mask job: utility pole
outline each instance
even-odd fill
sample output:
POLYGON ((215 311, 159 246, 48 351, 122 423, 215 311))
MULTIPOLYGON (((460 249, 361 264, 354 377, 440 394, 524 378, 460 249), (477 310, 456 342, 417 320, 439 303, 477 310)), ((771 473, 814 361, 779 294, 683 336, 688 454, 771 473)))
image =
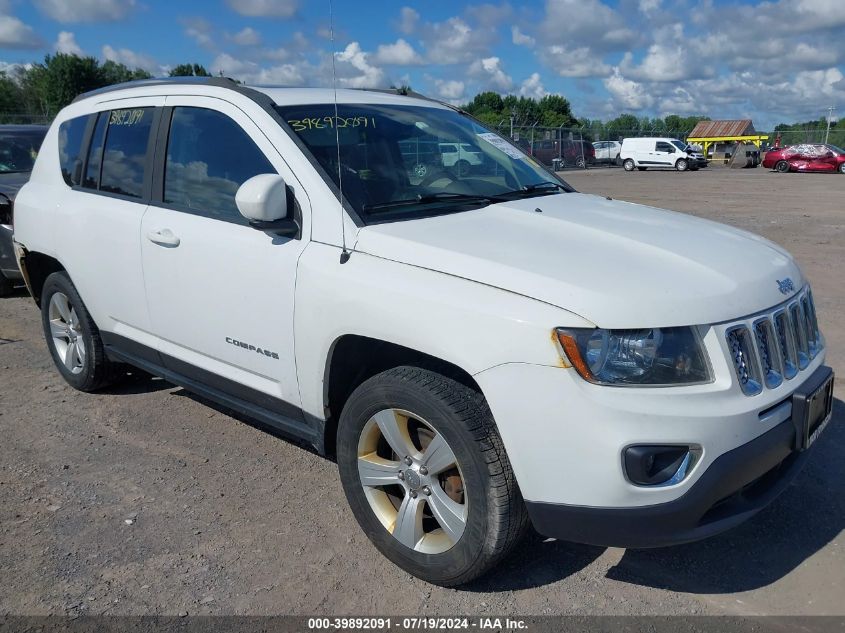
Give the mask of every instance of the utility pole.
POLYGON ((514 119, 516 115, 516 111, 515 109, 511 109, 510 114, 510 138, 513 139, 514 135, 513 133, 514 119))
POLYGON ((831 122, 832 120, 833 112, 836 108, 832 106, 828 108, 827 124, 825 138, 824 143, 827 144, 829 139, 829 134, 831 122))

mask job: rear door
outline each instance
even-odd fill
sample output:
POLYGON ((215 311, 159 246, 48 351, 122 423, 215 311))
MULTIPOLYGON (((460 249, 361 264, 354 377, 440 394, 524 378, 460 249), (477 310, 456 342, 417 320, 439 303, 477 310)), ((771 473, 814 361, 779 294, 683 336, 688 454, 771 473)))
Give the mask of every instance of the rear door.
MULTIPOLYGON (((112 110, 106 105, 86 122, 81 156, 62 156, 64 177, 72 189, 64 196, 55 211, 56 226, 62 227, 62 234, 55 237, 61 242, 62 261, 101 331, 118 333, 141 343, 149 339, 150 322, 145 299, 139 235, 143 216, 148 206, 151 177, 150 162, 157 119, 164 97, 120 100, 112 110)), ((69 123, 64 137, 60 131, 60 142, 74 135, 74 120, 69 123)))
MULTIPOLYGON (((168 97, 162 117, 153 201, 142 223, 141 240, 147 300, 157 345, 166 367, 238 398, 292 418, 298 415, 300 401, 294 361, 293 316, 297 261, 307 240, 282 237, 250 227, 235 205, 235 192, 245 180, 263 173, 280 173, 291 186, 296 177, 255 122, 236 106, 223 100, 203 97, 168 97)), ((310 217, 306 198, 297 201, 304 217, 310 217)))

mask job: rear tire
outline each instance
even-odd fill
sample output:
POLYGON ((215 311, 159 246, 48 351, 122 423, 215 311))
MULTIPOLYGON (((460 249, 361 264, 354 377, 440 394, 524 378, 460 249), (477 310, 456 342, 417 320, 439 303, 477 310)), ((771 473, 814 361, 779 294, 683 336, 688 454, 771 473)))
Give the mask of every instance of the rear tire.
POLYGON ((361 384, 349 398, 340 417, 337 444, 337 462, 344 491, 351 508, 364 533, 385 556, 402 569, 426 581, 443 586, 457 586, 475 579, 501 561, 521 539, 529 525, 526 509, 490 411, 482 395, 455 380, 424 369, 402 366, 380 373, 361 384))
POLYGON ((76 289, 65 272, 57 272, 48 276, 43 286, 41 298, 42 323, 47 344, 56 367, 66 382, 76 389, 85 392, 91 392, 116 382, 122 375, 122 366, 110 360, 106 355, 99 331, 76 289))
POLYGON ((468 176, 471 170, 471 166, 469 162, 463 159, 456 161, 455 170, 456 174, 460 177, 464 177, 468 176))
POLYGON ((838 171, 843 174, 845 174, 845 162, 844 162, 840 164, 839 167, 838 171))
POLYGON ((775 166, 775 170, 780 173, 785 173, 789 172, 790 167, 788 162, 781 160, 775 166))
POLYGON ((631 172, 635 169, 635 164, 633 160, 629 158, 630 159, 625 159, 623 163, 623 167, 626 171, 631 172))
POLYGON ((14 290, 14 283, 8 279, 0 271, 0 297, 8 296, 12 294, 14 290))

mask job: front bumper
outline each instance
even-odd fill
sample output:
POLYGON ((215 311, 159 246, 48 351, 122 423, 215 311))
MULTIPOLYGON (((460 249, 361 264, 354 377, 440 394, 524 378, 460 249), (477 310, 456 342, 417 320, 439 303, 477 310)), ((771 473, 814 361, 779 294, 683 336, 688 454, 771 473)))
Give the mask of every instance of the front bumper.
POLYGON ((738 525, 772 501, 798 473, 807 456, 796 450, 797 434, 792 420, 794 393, 811 393, 817 382, 830 374, 821 351, 798 376, 751 398, 742 394, 728 359, 723 327, 711 328, 704 336, 716 378, 711 384, 667 389, 616 388, 593 385, 579 378, 574 370, 533 365, 499 365, 474 376, 488 400, 535 528, 550 537, 605 546, 652 547, 701 539, 738 525), (627 478, 623 455, 627 447, 637 445, 680 445, 690 447, 699 457, 682 481, 652 486, 636 485, 627 478))
POLYGON ((0 273, 8 279, 15 280, 21 280, 22 278, 18 265, 13 245, 12 234, 12 226, 4 224, 0 224, 0 273))
POLYGON ((656 505, 627 508, 604 508, 528 502, 527 508, 534 527, 540 534, 557 539, 595 545, 631 548, 660 547, 699 540, 727 530, 745 521, 774 500, 792 481, 804 465, 809 452, 794 452, 795 429, 791 421, 787 420, 756 439, 717 458, 686 494, 674 501, 656 505))

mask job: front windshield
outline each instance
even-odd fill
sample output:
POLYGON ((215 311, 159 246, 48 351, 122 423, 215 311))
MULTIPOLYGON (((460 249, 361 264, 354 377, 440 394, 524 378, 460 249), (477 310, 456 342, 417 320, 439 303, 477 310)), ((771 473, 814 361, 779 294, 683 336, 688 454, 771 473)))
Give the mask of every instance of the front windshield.
POLYGON ((676 147, 682 151, 686 151, 687 146, 688 145, 678 140, 672 140, 671 143, 676 147))
POLYGON ((845 150, 833 145, 828 145, 827 147, 836 154, 839 155, 845 155, 845 150))
POLYGON ((447 108, 366 104, 339 104, 337 120, 333 104, 277 106, 279 113, 335 184, 339 185, 337 135, 340 143, 341 180, 344 197, 365 222, 394 221, 465 210, 512 198, 553 194, 572 189, 508 142, 467 116, 447 108))
POLYGON ((4 133, 0 132, 0 173, 15 173, 32 171, 33 165, 43 138, 42 134, 4 133))

